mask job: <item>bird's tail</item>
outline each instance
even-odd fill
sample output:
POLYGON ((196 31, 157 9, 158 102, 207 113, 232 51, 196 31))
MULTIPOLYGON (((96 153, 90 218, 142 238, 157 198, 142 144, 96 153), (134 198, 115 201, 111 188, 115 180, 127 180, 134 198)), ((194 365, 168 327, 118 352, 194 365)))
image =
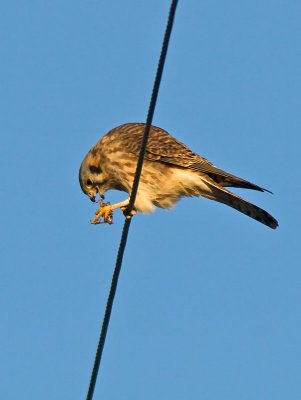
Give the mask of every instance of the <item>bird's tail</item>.
POLYGON ((208 186, 212 195, 204 196, 209 198, 225 204, 235 209, 256 220, 264 224, 273 229, 277 229, 278 223, 276 219, 266 211, 251 203, 238 196, 212 181, 206 179, 206 183, 208 186))

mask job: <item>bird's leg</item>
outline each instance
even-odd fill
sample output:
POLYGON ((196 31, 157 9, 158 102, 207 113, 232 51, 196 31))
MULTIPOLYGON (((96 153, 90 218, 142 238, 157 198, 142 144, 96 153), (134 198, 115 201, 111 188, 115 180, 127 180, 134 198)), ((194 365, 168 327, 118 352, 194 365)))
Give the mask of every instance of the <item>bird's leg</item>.
POLYGON ((114 210, 119 208, 123 210, 127 207, 129 203, 129 199, 126 199, 125 201, 113 204, 105 203, 102 199, 99 203, 100 207, 99 209, 95 211, 96 216, 91 220, 91 223, 94 224, 105 223, 112 224, 113 220, 113 210, 114 210), (105 219, 101 222, 99 221, 102 216, 105 219))

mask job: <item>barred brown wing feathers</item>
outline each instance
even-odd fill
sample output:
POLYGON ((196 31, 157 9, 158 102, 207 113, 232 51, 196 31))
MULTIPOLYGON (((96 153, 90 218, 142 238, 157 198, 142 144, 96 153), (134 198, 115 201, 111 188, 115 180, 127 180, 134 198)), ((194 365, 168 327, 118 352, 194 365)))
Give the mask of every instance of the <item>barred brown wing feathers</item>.
MULTIPOLYGON (((156 126, 152 126, 150 132, 146 150, 146 158, 151 159, 162 160, 165 156, 171 165, 178 160, 180 166, 181 160, 187 163, 192 160, 193 157, 199 157, 194 153, 185 145, 176 139, 164 130, 156 126)), ((125 124, 118 127, 109 132, 108 135, 118 135, 118 140, 122 140, 125 147, 130 151, 138 155, 141 146, 143 134, 146 125, 142 123, 128 123, 130 124, 125 124)))
MULTIPOLYGON (((269 190, 238 177, 216 167, 205 158, 191 151, 187 146, 176 139, 163 129, 152 125, 145 154, 145 159, 152 161, 160 161, 167 164, 191 169, 209 175, 215 181, 222 186, 237 187, 270 192, 269 190)), ((124 147, 129 151, 138 155, 141 146, 145 125, 144 123, 129 123, 120 126, 112 130, 109 134, 114 134, 118 136, 118 140, 122 139, 124 147)))

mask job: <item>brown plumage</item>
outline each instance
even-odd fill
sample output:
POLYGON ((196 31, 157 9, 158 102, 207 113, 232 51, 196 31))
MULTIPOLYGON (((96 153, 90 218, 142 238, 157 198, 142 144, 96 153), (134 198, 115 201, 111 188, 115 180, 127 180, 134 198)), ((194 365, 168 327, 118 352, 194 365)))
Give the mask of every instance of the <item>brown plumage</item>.
MULTIPOLYGON (((135 209, 145 213, 153 211, 154 207, 169 208, 183 196, 202 196, 225 204, 274 229, 278 226, 278 222, 270 214, 229 191, 224 187, 233 187, 251 189, 261 191, 269 191, 261 187, 224 171, 216 167, 204 158, 193 152, 186 146, 159 127, 152 126, 150 133, 135 205, 135 209)), ((94 201, 97 193, 103 196, 106 190, 113 189, 125 191, 130 194, 145 126, 143 123, 129 123, 114 128, 98 141, 94 147, 88 152, 81 165, 79 174, 80 184, 83 191, 94 201)), ((121 203, 126 206, 127 202, 121 203)))

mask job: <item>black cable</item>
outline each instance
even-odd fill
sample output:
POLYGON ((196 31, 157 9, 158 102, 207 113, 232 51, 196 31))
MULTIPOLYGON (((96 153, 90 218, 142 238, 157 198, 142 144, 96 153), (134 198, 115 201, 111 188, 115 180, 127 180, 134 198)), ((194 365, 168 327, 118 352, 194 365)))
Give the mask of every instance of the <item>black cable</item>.
POLYGON ((119 274, 121 269, 122 261, 127 239, 129 229, 131 221, 131 218, 126 219, 124 224, 120 243, 115 267, 112 279, 109 295, 107 301, 105 313, 102 326, 99 340, 94 362, 93 369, 91 375, 89 387, 86 399, 88 400, 92 400, 98 373, 102 355, 105 341, 110 318, 114 299, 117 287, 119 274))
POLYGON ((146 124, 143 137, 138 161, 134 180, 128 208, 128 211, 132 211, 136 197, 141 173, 146 149, 148 139, 156 104, 161 80, 165 61, 167 53, 169 41, 171 33, 178 1, 173 0, 170 9, 169 14, 168 21, 165 32, 160 56, 159 60, 155 79, 152 93, 148 112, 146 122, 146 124))
MULTIPOLYGON (((178 1, 176 0, 172 0, 166 29, 164 37, 159 61, 150 102, 143 138, 140 151, 134 180, 128 208, 128 214, 133 208, 137 193, 146 147, 157 99, 165 61, 177 5, 178 1)), ((100 364, 106 337, 114 299, 116 291, 124 253, 131 221, 131 217, 130 216, 125 219, 114 271, 109 294, 99 340, 87 395, 86 400, 92 400, 100 364)))

